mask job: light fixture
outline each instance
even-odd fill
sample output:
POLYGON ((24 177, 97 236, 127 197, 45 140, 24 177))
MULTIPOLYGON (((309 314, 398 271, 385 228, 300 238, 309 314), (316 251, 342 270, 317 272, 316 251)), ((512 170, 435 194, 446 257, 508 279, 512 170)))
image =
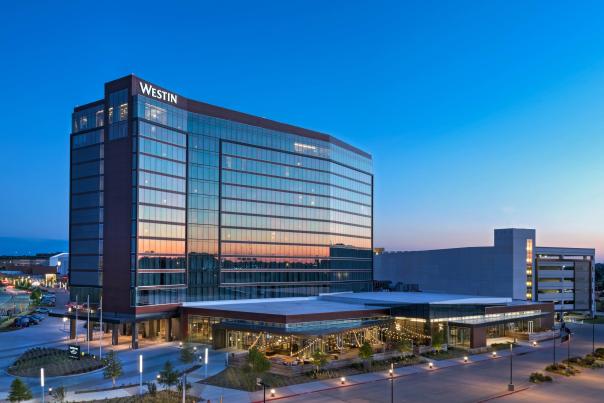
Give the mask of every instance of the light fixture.
POLYGON ((433 369, 433 362, 429 362, 429 368, 432 369, 433 369))
POLYGON ((495 351, 492 352, 492 356, 494 359, 497 355, 497 352, 495 351))
POLYGON ((271 389, 270 391, 271 395, 271 397, 275 397, 275 389, 271 389))
POLYGON ((345 377, 341 377, 340 380, 342 385, 344 385, 346 380, 345 377))
POLYGON ((536 347, 537 345, 537 341, 533 341, 532 343, 533 347, 536 347))
POLYGON ((389 369, 389 376, 392 377, 393 375, 393 370, 391 369, 389 369))
POLYGON ((467 363, 468 361, 468 357, 466 356, 465 355, 463 361, 464 359, 464 363, 467 363))

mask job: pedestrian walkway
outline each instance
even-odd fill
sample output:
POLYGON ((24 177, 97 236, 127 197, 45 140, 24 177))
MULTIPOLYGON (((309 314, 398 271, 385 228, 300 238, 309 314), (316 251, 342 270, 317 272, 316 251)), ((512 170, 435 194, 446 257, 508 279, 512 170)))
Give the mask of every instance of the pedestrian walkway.
MULTIPOLYGON (((339 378, 305 383, 276 388, 274 396, 267 390, 267 400, 275 400, 338 388, 348 387, 373 382, 385 381, 391 379, 387 371, 380 371, 353 375, 345 378, 344 382, 339 378)), ((434 364, 430 367, 429 362, 396 368, 394 370, 394 379, 420 373, 425 373, 455 366, 469 365, 488 360, 509 358, 510 350, 501 350, 494 356, 489 352, 468 356, 468 361, 464 362, 464 358, 430 361, 434 364)), ((236 402, 247 403, 263 401, 263 391, 250 392, 202 384, 197 384, 194 389, 195 395, 213 402, 236 402)), ((514 348, 513 355, 521 355, 535 351, 535 347, 522 345, 514 348)))

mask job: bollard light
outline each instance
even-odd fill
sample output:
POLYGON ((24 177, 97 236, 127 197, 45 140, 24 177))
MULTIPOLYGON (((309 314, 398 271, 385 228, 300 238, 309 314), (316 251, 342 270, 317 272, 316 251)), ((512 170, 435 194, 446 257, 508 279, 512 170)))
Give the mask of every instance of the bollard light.
POLYGON ((342 385, 344 385, 346 380, 345 377, 341 377, 340 380, 342 385))
POLYGON ((533 347, 536 347, 537 345, 537 341, 533 341, 532 343, 533 347))
POLYGON ((465 355, 463 359, 465 364, 466 363, 468 362, 468 357, 466 356, 465 355))
POLYGON ((429 362, 429 368, 432 369, 433 369, 433 362, 429 362))
POLYGON ((492 356, 494 359, 497 355, 497 352, 495 351, 492 352, 492 356))
POLYGON ((179 347, 182 348, 183 347, 183 343, 181 342, 179 342, 179 347))
POLYGON ((271 395, 271 397, 275 397, 275 389, 271 389, 270 391, 271 395))
POLYGON ((389 371, 389 376, 392 377, 393 375, 393 371, 394 370, 390 369, 389 369, 388 373, 389 371))

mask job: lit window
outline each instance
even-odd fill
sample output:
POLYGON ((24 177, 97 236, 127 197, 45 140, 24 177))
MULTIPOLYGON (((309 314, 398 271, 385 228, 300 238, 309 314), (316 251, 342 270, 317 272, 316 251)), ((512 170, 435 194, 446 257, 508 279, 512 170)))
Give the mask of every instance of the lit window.
POLYGON ((126 120, 128 116, 128 104, 126 103, 124 103, 120 105, 120 113, 119 120, 126 120))

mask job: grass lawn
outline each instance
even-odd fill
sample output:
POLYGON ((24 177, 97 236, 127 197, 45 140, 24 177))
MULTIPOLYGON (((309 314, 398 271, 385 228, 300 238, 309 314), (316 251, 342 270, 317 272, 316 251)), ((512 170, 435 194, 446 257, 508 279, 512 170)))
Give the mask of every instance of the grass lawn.
POLYGON ((85 355, 77 359, 70 358, 67 350, 56 349, 52 348, 35 348, 27 351, 20 356, 8 369, 8 373, 16 376, 35 377, 40 375, 40 368, 44 367, 46 376, 50 377, 55 376, 69 375, 89 372, 103 367, 103 363, 100 360, 89 355, 85 355))
MULTIPOLYGON (((100 400, 96 400, 92 402, 129 403, 178 403, 182 402, 182 394, 178 392, 174 391, 159 391, 153 395, 147 393, 141 396, 133 396, 100 400)), ((195 403, 199 401, 198 398, 191 396, 187 396, 186 402, 195 403)))
MULTIPOLYGON (((261 375, 257 375, 246 369, 235 367, 229 367, 220 373, 208 378, 203 382, 211 385, 248 391, 262 390, 261 386, 256 385, 256 378, 261 377, 265 383, 273 387, 280 387, 328 379, 333 379, 369 372, 385 371, 390 368, 390 361, 377 361, 372 363, 371 368, 366 371, 362 364, 357 364, 347 367, 336 369, 324 370, 315 376, 314 372, 297 375, 285 376, 266 372, 261 375)), ((399 358, 394 364, 397 367, 412 365, 425 361, 423 357, 412 356, 412 357, 399 358)))
POLYGON ((603 317, 599 316, 601 317, 597 317, 594 319, 586 319, 585 318, 584 323, 591 324, 593 323, 598 324, 604 324, 604 317, 603 317))

